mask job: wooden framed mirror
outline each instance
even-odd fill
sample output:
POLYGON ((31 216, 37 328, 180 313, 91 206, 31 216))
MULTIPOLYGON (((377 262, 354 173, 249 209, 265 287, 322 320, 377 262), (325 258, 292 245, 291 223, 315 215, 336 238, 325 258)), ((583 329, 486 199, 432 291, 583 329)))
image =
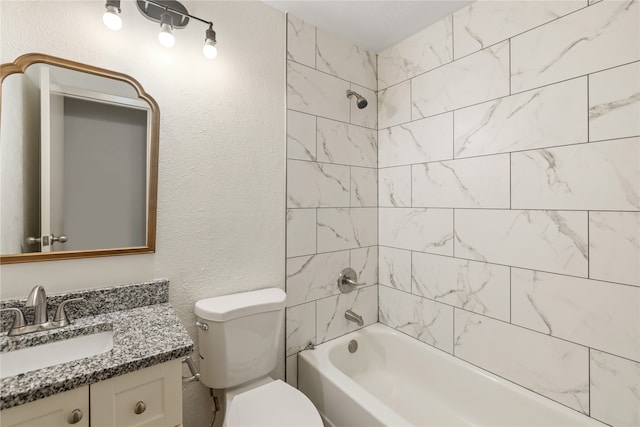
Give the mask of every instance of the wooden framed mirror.
POLYGON ((134 78, 121 73, 43 54, 31 53, 19 57, 14 62, 0 65, 0 264, 148 253, 155 252, 159 137, 159 108, 155 101, 134 78))

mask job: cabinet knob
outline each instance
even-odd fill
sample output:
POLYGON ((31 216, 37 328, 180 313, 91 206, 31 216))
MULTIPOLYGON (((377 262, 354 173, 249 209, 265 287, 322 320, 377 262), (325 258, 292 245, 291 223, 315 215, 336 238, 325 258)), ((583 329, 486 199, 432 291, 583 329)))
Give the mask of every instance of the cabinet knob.
POLYGON ((146 404, 142 401, 138 401, 135 406, 134 411, 134 413, 138 415, 143 413, 146 409, 146 404))
POLYGON ((74 409, 69 415, 67 419, 68 423, 71 424, 75 424, 82 420, 83 416, 83 412, 79 409, 74 409))

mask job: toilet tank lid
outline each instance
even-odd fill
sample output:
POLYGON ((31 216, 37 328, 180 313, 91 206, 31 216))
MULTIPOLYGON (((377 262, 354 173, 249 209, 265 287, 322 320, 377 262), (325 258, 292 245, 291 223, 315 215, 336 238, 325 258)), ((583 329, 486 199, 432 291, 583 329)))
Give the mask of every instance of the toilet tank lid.
POLYGON ((276 288, 269 288, 260 290, 233 294, 203 299, 196 302, 195 309, 195 314, 200 317, 207 320, 221 322, 258 313, 281 310, 285 308, 286 294, 283 290, 276 288))

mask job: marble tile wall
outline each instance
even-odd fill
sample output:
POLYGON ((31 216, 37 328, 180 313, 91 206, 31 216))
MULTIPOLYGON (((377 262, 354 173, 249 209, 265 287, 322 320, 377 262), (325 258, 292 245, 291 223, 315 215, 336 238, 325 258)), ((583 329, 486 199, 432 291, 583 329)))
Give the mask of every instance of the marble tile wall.
POLYGON ((375 55, 292 15, 288 15, 287 48, 287 215, 286 288, 288 296, 286 314, 286 378, 289 383, 296 385, 297 353, 310 344, 318 344, 357 329, 357 325, 344 319, 345 310, 351 309, 362 316, 366 325, 378 322, 378 206, 377 63, 375 55), (337 285, 338 274, 348 266, 357 272, 358 280, 368 285, 348 294, 341 294, 337 285), (370 105, 361 110, 345 94, 349 88, 366 97, 370 105))
MULTIPOLYGON (((571 1, 478 1, 378 54, 378 210, 379 320, 383 323, 598 420, 616 427, 640 426, 640 0, 579 0, 571 1)), ((344 195, 335 189, 336 200, 344 195)))

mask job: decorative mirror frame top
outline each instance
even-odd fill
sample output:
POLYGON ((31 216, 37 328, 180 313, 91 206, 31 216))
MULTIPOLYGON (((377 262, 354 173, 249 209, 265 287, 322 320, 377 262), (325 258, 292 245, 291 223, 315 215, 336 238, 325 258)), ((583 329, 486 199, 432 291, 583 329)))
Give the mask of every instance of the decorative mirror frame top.
MULTIPOLYGON (((35 64, 45 64, 96 75, 121 81, 132 85, 135 89, 139 98, 147 102, 151 110, 151 120, 149 157, 148 188, 149 194, 147 212, 147 242, 145 246, 118 248, 38 253, 31 253, 0 255, 0 264, 6 264, 45 261, 86 258, 147 253, 154 253, 156 242, 157 192, 158 180, 159 134, 159 108, 156 102, 143 88, 137 80, 125 74, 69 60, 40 53, 29 53, 19 57, 12 63, 0 64, 0 102, 2 98, 2 83, 7 76, 18 73, 24 73, 29 66, 35 64)), ((0 103, 0 113, 2 108, 0 103)))

